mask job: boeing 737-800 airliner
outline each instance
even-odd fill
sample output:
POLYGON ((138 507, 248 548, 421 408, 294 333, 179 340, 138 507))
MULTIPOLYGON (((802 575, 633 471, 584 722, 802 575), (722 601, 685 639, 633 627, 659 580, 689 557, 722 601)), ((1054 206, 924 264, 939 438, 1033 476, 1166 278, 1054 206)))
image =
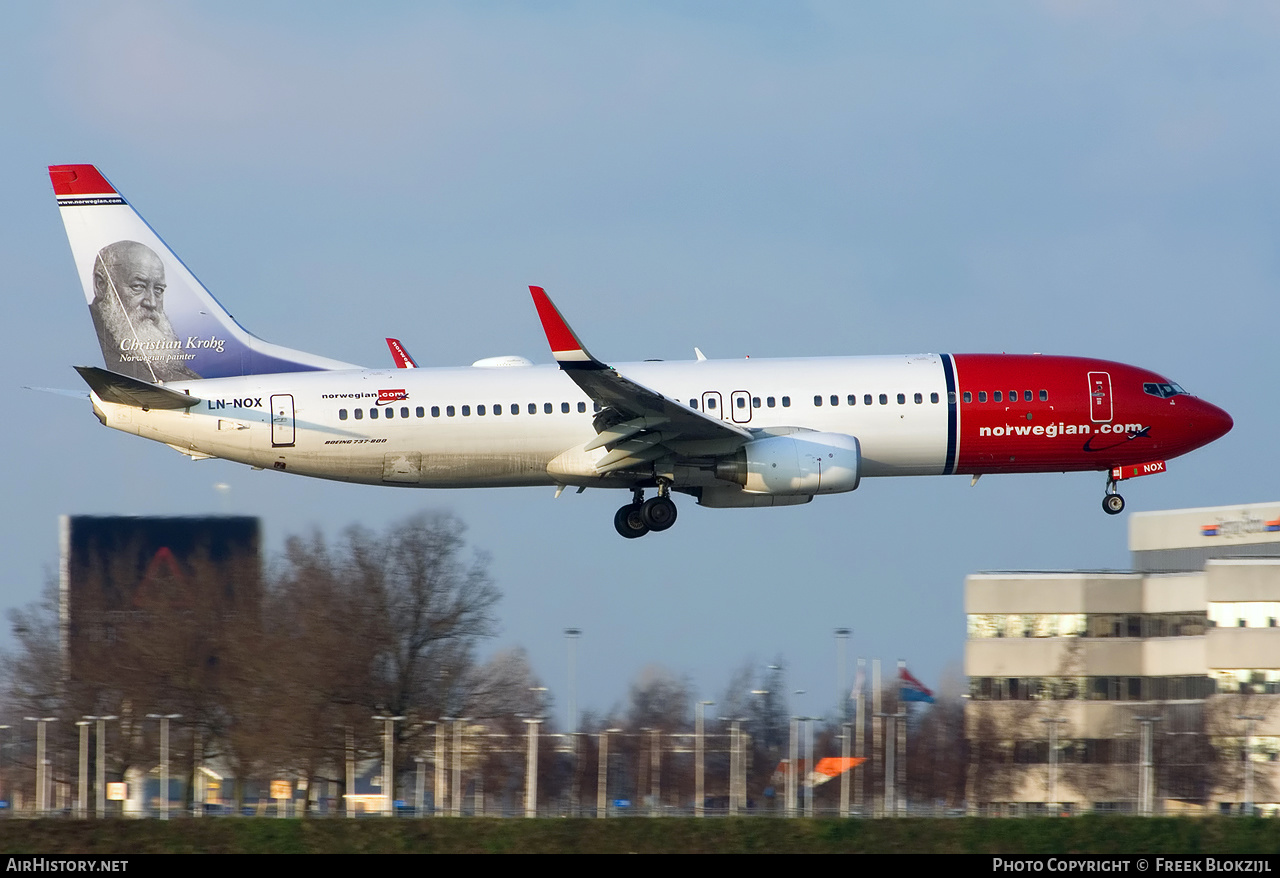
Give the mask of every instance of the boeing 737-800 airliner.
POLYGON ((1108 361, 1041 355, 932 354, 798 359, 706 360, 607 365, 589 353, 541 288, 529 288, 557 365, 537 366, 520 357, 496 357, 461 368, 417 368, 401 345, 389 339, 398 369, 368 369, 263 342, 237 324, 108 181, 91 165, 51 166, 50 175, 107 368, 80 367, 97 417, 104 425, 161 442, 193 458, 223 458, 261 468, 359 483, 438 488, 521 486, 623 488, 633 495, 613 519, 619 534, 630 538, 669 528, 677 516, 672 491, 692 495, 702 506, 719 508, 793 505, 856 489, 863 477, 1085 471, 1106 473, 1104 509, 1114 515, 1124 508, 1117 481, 1164 470, 1166 460, 1205 445, 1232 429, 1231 416, 1153 371, 1108 361))

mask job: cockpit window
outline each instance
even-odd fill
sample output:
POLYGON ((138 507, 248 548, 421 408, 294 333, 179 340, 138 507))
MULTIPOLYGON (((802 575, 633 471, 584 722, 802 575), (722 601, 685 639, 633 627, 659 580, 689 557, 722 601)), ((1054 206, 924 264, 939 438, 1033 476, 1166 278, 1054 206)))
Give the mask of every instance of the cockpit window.
POLYGON ((1143 384, 1144 393, 1162 398, 1168 398, 1179 395, 1189 395, 1186 391, 1177 384, 1148 382, 1143 384))

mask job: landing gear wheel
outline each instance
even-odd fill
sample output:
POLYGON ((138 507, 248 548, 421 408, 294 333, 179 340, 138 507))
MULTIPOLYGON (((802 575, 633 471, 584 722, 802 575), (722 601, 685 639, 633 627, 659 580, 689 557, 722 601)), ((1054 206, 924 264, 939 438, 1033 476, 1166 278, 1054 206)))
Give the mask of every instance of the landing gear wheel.
POLYGON ((625 538, 632 539, 644 536, 651 530, 650 526, 646 524, 642 512, 642 506, 638 504, 628 504, 618 509, 614 518, 614 526, 618 533, 625 538))
POLYGON ((645 502, 641 508, 641 514, 644 523, 648 529, 657 532, 663 531, 671 527, 675 523, 677 516, 677 508, 672 500, 666 495, 652 498, 645 502))
POLYGON ((1113 493, 1105 496, 1102 502, 1103 510, 1110 515, 1116 515, 1123 511, 1125 506, 1125 502, 1122 496, 1118 494, 1113 493))

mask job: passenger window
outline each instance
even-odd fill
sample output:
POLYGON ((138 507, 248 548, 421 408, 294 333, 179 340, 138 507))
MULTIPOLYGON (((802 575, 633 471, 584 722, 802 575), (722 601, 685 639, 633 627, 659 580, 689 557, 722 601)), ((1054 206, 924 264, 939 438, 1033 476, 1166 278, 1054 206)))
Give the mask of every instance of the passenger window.
POLYGON ((981 404, 987 402, 987 391, 980 391, 978 394, 978 400, 981 404))
POLYGON ((781 399, 782 403, 782 407, 789 407, 791 402, 789 396, 783 396, 781 399))
POLYGON ((513 415, 518 415, 520 411, 520 407, 519 404, 512 403, 514 404, 510 404, 510 413, 513 415))
POLYGON ((914 402, 917 404, 923 404, 923 397, 921 393, 914 393, 914 402))
POLYGON ((896 397, 897 403, 901 405, 906 403, 906 396, 902 393, 898 393, 896 397))
POLYGON ((1025 402, 1029 402, 1033 401, 1033 392, 1030 390, 1025 390, 1023 397, 1025 402))
POLYGON ((705 401, 708 410, 712 410, 716 409, 716 399, 713 397, 707 397, 705 401))
POLYGON ((879 394, 879 404, 884 405, 888 405, 888 398, 887 394, 879 394))
POLYGON ((461 408, 461 413, 463 417, 469 417, 471 414, 470 405, 462 405, 461 408))
POLYGON ((766 403, 767 407, 771 408, 775 407, 775 397, 771 396, 766 398, 766 403))
POLYGON ((735 399, 737 408, 742 409, 746 407, 746 399, 743 397, 739 397, 735 399))
POLYGON ((586 402, 578 402, 577 407, 577 411, 580 413, 586 413, 586 402))
POLYGON ((454 417, 456 413, 455 406, 450 405, 446 407, 446 413, 448 417, 454 417))
POLYGON ((752 397, 752 407, 757 409, 761 407, 761 397, 752 397))
POLYGON ((1009 392, 1008 396, 1008 400, 1010 403, 1018 401, 1018 392, 1015 390, 1009 392))
POLYGON ((494 416, 503 414, 503 406, 500 404, 494 404, 492 409, 494 416))
POLYGON ((561 402, 561 409, 562 413, 570 413, 570 406, 568 402, 561 402))
POLYGON ((378 410, 375 408, 371 408, 369 411, 369 417, 372 419, 378 419, 378 410))
POLYGON ((690 408, 697 409, 698 405, 698 401, 695 399, 690 399, 689 404, 690 408))
POLYGON ((537 413, 537 407, 536 403, 528 403, 528 413, 532 415, 537 413))
POLYGON ((394 418, 395 413, 395 409, 392 407, 388 407, 385 411, 385 417, 389 419, 394 418))
POLYGON ((478 405, 476 408, 476 412, 478 416, 484 416, 486 413, 486 405, 478 405))
POLYGON ((830 396, 830 404, 833 406, 837 406, 839 403, 839 397, 834 394, 830 396))
POLYGON ((1039 397, 1040 401, 1047 401, 1048 395, 1047 390, 1043 389, 1039 391, 1039 397))
POLYGON ((345 409, 339 409, 339 419, 345 421, 348 417, 348 411, 345 409))
POLYGON ((363 419, 363 409, 355 409, 353 413, 356 420, 360 420, 358 419, 363 419))
POLYGON ((545 414, 551 414, 553 411, 553 406, 551 402, 545 402, 543 409, 545 414))
POLYGON ((847 404, 851 406, 856 405, 857 399, 856 394, 849 394, 847 397, 847 404))
POLYGON ((993 394, 993 401, 998 403, 1002 401, 1002 391, 994 391, 993 394))
POLYGON ((821 395, 814 395, 814 407, 821 407, 823 403, 821 395))
POLYGON ((939 401, 939 397, 938 393, 934 392, 935 393, 931 393, 930 398, 931 403, 937 404, 939 401))
POLYGON ((409 411, 408 407, 402 407, 400 413, 401 418, 405 418, 406 419, 410 417, 409 411))
POLYGON ((969 391, 964 391, 963 394, 963 401, 966 403, 972 403, 972 393, 969 391))
MULTIPOLYGON (((415 413, 417 418, 425 418, 425 411, 424 407, 417 407, 415 413)), ((438 408, 436 412, 438 415, 438 408)))
POLYGON ((440 417, 440 410, 439 406, 431 406, 431 415, 434 419, 440 417))

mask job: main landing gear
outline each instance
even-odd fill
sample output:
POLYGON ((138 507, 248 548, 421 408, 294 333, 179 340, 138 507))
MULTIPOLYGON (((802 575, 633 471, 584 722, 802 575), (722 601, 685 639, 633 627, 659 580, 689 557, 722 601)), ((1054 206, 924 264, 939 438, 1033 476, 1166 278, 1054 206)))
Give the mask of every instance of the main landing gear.
POLYGON ((1116 515, 1123 511, 1125 504, 1124 498, 1116 492, 1116 479, 1108 477, 1105 494, 1102 503, 1103 510, 1110 515, 1116 515))
POLYGON ((677 516, 677 507, 670 497, 669 483, 661 481, 658 486, 658 496, 644 500, 642 487, 633 488, 633 501, 617 510, 614 517, 614 526, 618 533, 625 538, 632 539, 643 536, 651 531, 658 532, 668 529, 675 523, 677 516))

